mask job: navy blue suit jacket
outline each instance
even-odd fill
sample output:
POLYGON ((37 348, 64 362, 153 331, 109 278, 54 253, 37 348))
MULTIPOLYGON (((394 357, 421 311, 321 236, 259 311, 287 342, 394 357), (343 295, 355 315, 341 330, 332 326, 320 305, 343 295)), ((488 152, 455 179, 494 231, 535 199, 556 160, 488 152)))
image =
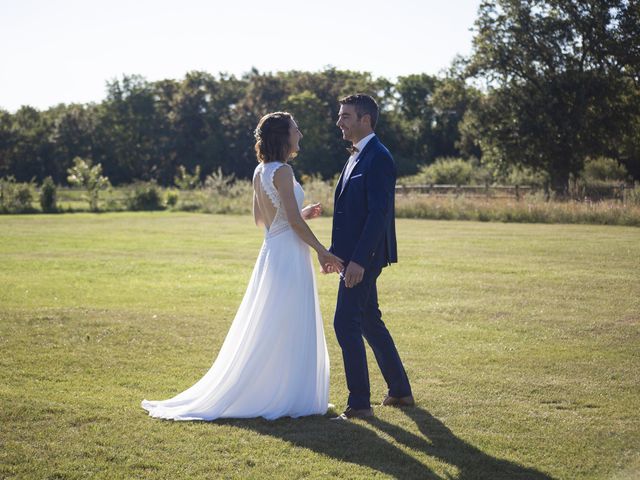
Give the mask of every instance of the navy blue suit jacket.
POLYGON ((375 135, 359 154, 346 186, 342 189, 344 169, 336 187, 334 199, 334 209, 331 247, 330 251, 342 259, 345 266, 352 260, 367 269, 379 269, 391 263, 397 262, 397 249, 395 227, 395 197, 396 165, 390 153, 375 135))

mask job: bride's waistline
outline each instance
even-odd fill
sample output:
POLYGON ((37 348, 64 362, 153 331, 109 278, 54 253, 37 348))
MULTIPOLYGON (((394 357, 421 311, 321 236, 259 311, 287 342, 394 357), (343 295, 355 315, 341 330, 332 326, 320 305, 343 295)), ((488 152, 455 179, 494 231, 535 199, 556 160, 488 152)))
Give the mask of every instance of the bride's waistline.
POLYGON ((272 238, 281 234, 288 231, 291 231, 291 226, 288 224, 282 224, 284 225, 273 226, 269 229, 265 231, 265 240, 272 238))

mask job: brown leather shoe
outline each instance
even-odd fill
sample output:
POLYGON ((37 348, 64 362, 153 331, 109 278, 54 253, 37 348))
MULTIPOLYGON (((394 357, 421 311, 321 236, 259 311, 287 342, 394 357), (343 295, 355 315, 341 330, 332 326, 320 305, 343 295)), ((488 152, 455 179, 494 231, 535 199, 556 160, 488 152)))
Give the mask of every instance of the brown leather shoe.
POLYGON ((387 406, 406 407, 415 405, 415 401, 412 395, 404 397, 394 397, 386 395, 381 405, 383 406, 387 406))
POLYGON ((331 420, 348 420, 354 418, 363 418, 375 416, 372 408, 362 409, 355 409, 348 407, 342 414, 337 417, 331 418, 331 420))

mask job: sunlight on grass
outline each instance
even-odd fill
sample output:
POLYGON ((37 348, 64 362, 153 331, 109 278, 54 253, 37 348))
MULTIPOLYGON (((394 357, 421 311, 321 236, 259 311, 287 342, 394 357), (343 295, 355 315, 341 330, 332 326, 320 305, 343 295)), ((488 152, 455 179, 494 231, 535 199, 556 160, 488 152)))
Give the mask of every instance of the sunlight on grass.
MULTIPOLYGON (((270 422, 261 419, 206 422, 169 422, 149 418, 139 405, 141 398, 168 398, 195 383, 210 367, 239 305, 262 240, 262 232, 254 227, 250 216, 163 213, 0 216, 0 478, 458 478, 462 479, 637 478, 640 455, 640 356, 640 232, 637 228, 572 225, 539 225, 398 220, 399 264, 385 270, 379 281, 381 309, 405 362, 418 404, 414 409, 376 408, 375 419, 336 425, 322 416, 270 422)), ((337 277, 318 275, 318 284, 331 362, 331 402, 342 410, 347 395, 341 357, 332 327, 337 277)), ((385 393, 382 377, 369 354, 373 398, 377 403, 385 393)), ((328 244, 331 222, 325 217, 311 223, 320 239, 328 244)))

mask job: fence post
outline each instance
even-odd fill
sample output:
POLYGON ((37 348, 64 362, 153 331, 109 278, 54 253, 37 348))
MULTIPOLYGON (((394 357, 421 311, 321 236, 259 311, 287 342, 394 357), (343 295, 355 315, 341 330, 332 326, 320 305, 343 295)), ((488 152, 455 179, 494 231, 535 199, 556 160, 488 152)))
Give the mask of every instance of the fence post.
POLYGON ((515 186, 516 200, 519 201, 520 199, 519 185, 517 183, 515 186))

